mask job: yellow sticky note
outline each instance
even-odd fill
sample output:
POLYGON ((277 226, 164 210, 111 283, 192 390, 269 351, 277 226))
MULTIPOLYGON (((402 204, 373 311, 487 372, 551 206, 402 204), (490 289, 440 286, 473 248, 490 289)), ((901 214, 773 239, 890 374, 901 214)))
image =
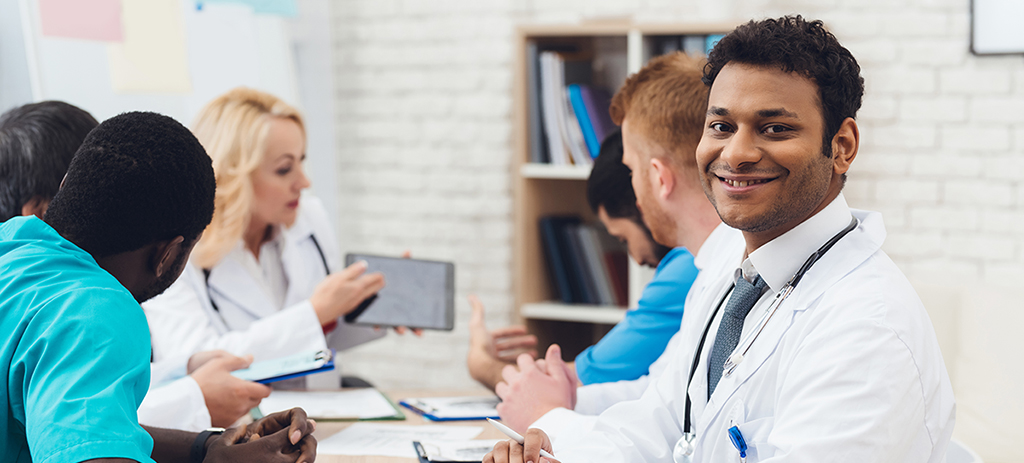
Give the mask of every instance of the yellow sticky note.
POLYGON ((186 41, 181 6, 178 0, 122 0, 123 42, 108 45, 108 53, 113 90, 117 93, 191 93, 190 77, 187 66, 186 41))

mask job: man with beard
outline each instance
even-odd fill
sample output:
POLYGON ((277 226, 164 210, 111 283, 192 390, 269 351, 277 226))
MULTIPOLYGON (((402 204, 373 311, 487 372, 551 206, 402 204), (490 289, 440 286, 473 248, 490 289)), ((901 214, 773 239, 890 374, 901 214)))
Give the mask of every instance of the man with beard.
MULTIPOLYGON (((672 365, 635 401, 617 404, 602 414, 592 432, 579 432, 553 449, 561 461, 793 462, 800 461, 848 461, 942 463, 955 421, 955 405, 950 383, 928 315, 909 282, 880 248, 886 234, 879 214, 849 209, 840 191, 859 147, 859 129, 854 119, 864 92, 858 62, 820 22, 789 16, 744 24, 721 40, 710 53, 703 79, 710 88, 707 114, 696 158, 704 190, 725 223, 743 231, 745 250, 684 313, 683 332, 697 334, 679 349, 672 365)), ((524 446, 500 442, 484 462, 541 461, 539 449, 553 450, 544 431, 530 429, 524 446)), ((557 372, 560 365, 548 365, 547 373, 557 372)))

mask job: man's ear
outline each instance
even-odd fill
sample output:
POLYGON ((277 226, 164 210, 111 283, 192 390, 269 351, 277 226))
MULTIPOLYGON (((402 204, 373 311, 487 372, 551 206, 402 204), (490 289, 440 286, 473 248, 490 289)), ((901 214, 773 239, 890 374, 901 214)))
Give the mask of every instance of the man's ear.
POLYGON ((29 201, 22 206, 21 211, 21 216, 30 216, 34 215, 39 218, 42 219, 47 208, 50 202, 42 197, 37 195, 32 197, 29 201))
POLYGON ((169 240, 156 243, 154 246, 151 262, 151 267, 156 277, 159 278, 171 270, 174 263, 179 253, 185 252, 183 246, 184 238, 179 235, 169 240))
POLYGON ((651 158, 650 165, 656 184, 656 193, 659 198, 666 199, 671 195, 675 188, 675 178, 673 173, 667 164, 662 160, 658 158, 651 158))
POLYGON ((839 175, 847 173, 858 152, 859 146, 859 128, 853 118, 846 118, 841 125, 838 131, 832 140, 832 154, 834 174, 839 175))

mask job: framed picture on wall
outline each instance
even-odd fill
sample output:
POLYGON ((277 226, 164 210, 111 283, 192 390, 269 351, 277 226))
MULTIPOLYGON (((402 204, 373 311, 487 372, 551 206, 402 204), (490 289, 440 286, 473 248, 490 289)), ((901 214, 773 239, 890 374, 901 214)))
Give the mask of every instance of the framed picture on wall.
POLYGON ((1018 0, 971 0, 971 52, 977 55, 991 55, 1024 54, 1024 5, 1024 1, 1018 0))

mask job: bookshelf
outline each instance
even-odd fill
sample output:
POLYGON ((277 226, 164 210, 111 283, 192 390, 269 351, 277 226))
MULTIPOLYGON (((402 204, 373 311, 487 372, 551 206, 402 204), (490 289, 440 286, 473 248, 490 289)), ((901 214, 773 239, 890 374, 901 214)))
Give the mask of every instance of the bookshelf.
MULTIPOLYGON (((514 213, 513 289, 516 314, 540 340, 539 352, 555 341, 563 347, 563 358, 571 359, 588 346, 596 342, 624 317, 627 307, 561 303, 550 272, 538 220, 543 217, 557 215, 576 215, 585 223, 599 223, 587 204, 585 193, 591 166, 572 163, 554 164, 537 160, 537 142, 538 123, 531 124, 531 105, 535 105, 537 85, 530 82, 531 72, 537 72, 539 65, 535 59, 537 51, 555 51, 568 62, 589 64, 583 83, 614 93, 631 73, 637 72, 651 57, 678 49, 692 53, 698 38, 722 34, 734 28, 736 24, 639 24, 612 21, 603 23, 525 25, 518 28, 516 33, 513 93, 514 147, 515 156, 512 168, 514 213)), ((654 270, 643 268, 628 259, 628 305, 633 308, 654 270)))

